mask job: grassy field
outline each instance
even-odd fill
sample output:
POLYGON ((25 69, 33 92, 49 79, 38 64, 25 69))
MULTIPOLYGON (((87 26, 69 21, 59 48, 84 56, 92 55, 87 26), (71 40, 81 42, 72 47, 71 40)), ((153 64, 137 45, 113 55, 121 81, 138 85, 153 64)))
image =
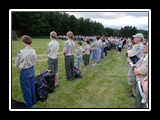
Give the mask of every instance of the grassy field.
MULTIPOLYGON (((54 93, 49 94, 47 101, 43 102, 38 101, 35 108, 134 108, 135 100, 127 97, 128 90, 132 87, 128 85, 127 76, 128 64, 125 55, 126 51, 124 49, 122 55, 119 56, 116 51, 112 50, 113 51, 108 51, 108 58, 102 59, 100 64, 94 67, 90 67, 85 73, 84 69, 84 65, 82 63, 82 68, 81 70, 83 77, 82 79, 77 79, 74 81, 66 81, 65 78, 64 58, 62 54, 61 55, 65 40, 58 40, 60 47, 59 54, 60 52, 59 59, 59 70, 60 88, 55 89, 54 93)), ((19 69, 15 67, 14 63, 16 54, 22 48, 21 41, 12 41, 12 98, 13 98, 19 101, 24 101, 22 95, 19 82, 19 69)), ((47 70, 47 57, 44 52, 47 46, 47 43, 51 40, 47 39, 33 39, 32 47, 36 50, 37 54, 37 64, 35 67, 35 74, 37 75, 43 71, 47 70)), ((91 59, 91 65, 93 62, 91 59)))

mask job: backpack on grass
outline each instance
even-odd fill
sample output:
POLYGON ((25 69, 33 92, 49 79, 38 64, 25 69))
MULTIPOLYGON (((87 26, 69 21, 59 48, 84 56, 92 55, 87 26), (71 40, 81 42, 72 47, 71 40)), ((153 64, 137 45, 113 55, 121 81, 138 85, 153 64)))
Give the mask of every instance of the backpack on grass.
POLYGON ((82 78, 81 71, 76 67, 74 67, 74 77, 77 78, 82 78))
POLYGON ((53 72, 49 71, 44 71, 46 72, 42 72, 41 74, 45 79, 49 86, 49 91, 47 92, 51 93, 54 92, 55 80, 55 74, 53 72))
POLYGON ((42 101, 46 101, 48 97, 49 86, 44 77, 42 76, 44 75, 37 75, 35 79, 35 83, 36 95, 36 100, 39 101, 39 100, 42 101))

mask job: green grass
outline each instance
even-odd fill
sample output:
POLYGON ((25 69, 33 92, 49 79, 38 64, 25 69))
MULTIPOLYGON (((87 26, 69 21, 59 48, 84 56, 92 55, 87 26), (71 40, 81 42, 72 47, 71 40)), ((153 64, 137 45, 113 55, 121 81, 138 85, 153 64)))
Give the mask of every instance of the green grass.
MULTIPOLYGON (((48 94, 48 98, 47 101, 43 102, 38 101, 35 108, 134 108, 135 100, 127 97, 128 90, 132 87, 128 85, 127 74, 128 66, 127 61, 125 55, 126 51, 124 49, 121 56, 118 55, 116 51, 112 50, 113 51, 108 51, 108 58, 101 60, 101 63, 94 67, 90 67, 85 73, 83 62, 82 65, 82 70, 81 70, 83 77, 82 79, 78 79, 74 81, 66 81, 65 78, 64 59, 63 54, 59 54, 59 68, 60 88, 55 89, 54 93, 48 94)), ((19 69, 14 66, 14 62, 16 54, 22 47, 20 41, 12 41, 12 98, 20 101, 24 101, 22 95, 19 83, 19 69)), ((35 67, 35 73, 36 75, 43 71, 47 70, 47 56, 44 54, 47 44, 50 40, 48 39, 39 39, 35 38, 37 39, 33 39, 32 47, 36 50, 38 57, 37 64, 35 67)), ((64 40, 58 40, 60 47, 59 53, 61 53, 64 45, 64 40)), ((91 59, 91 65, 93 62, 91 59)))

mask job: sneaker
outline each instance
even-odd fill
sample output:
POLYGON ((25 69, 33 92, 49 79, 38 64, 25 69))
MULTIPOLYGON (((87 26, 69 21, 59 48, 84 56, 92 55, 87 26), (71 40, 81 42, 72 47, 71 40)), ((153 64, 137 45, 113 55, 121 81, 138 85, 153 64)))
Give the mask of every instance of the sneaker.
POLYGON ((93 66, 97 65, 96 64, 96 63, 92 65, 93 66))

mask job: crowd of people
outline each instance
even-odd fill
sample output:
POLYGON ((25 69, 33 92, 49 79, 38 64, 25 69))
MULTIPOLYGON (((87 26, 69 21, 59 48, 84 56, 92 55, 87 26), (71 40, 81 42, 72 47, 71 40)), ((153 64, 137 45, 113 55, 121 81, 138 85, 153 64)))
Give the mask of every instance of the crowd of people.
MULTIPOLYGON (((84 70, 87 71, 90 66, 95 66, 101 62, 101 59, 107 58, 108 50, 114 49, 121 55, 122 49, 128 49, 127 54, 129 66, 128 77, 128 81, 130 85, 132 85, 131 95, 129 97, 136 97, 136 108, 146 107, 148 100, 148 47, 148 43, 142 43, 144 38, 142 34, 137 34, 133 36, 135 40, 131 40, 131 38, 113 37, 96 36, 86 37, 85 41, 78 40, 77 45, 77 49, 74 40, 74 35, 72 31, 68 31, 66 35, 67 39, 64 45, 63 51, 65 66, 66 76, 66 80, 72 81, 75 80, 73 68, 74 68, 74 56, 76 56, 76 67, 81 71, 82 60, 84 64, 84 70), (94 62, 94 64, 90 65, 90 56, 94 62), (135 56, 139 59, 136 65, 135 61, 135 56), (85 42, 84 48, 81 46, 85 42)), ((35 75, 34 72, 34 67, 36 64, 36 53, 34 49, 30 45, 32 42, 32 38, 27 35, 22 36, 22 41, 24 48, 17 53, 16 60, 16 64, 20 69, 20 83, 24 99, 27 107, 32 108, 36 103, 36 98, 34 82, 35 75)), ((57 39, 57 33, 54 31, 50 33, 50 37, 51 41, 48 44, 46 51, 48 58, 48 69, 52 71, 55 75, 55 88, 59 87, 58 64, 58 58, 59 44, 56 39, 57 39)))

